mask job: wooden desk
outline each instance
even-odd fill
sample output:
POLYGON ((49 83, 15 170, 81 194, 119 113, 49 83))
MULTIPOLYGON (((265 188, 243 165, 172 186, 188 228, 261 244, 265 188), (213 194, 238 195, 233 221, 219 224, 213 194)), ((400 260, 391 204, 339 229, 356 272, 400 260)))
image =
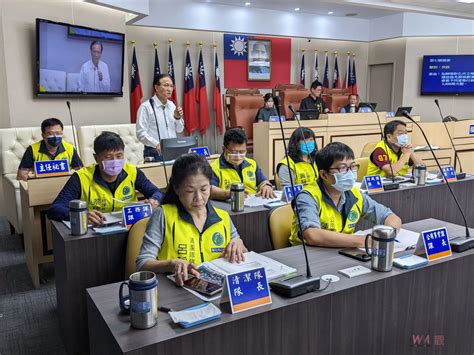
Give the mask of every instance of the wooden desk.
MULTIPOLYGON (((91 354, 229 354, 270 354, 274 355, 299 354, 389 354, 426 353, 470 354, 474 348, 472 308, 474 310, 474 284, 468 281, 471 277, 470 270, 474 269, 474 249, 467 252, 433 262, 427 266, 410 271, 395 269, 386 273, 375 272, 352 279, 342 276, 340 281, 329 286, 327 290, 308 294, 289 300, 272 293, 273 304, 234 315, 223 313, 220 320, 187 330, 173 324, 168 314, 160 312, 157 326, 146 330, 136 330, 130 327, 129 316, 119 314, 118 297, 119 283, 88 289, 87 294, 91 354), (430 336, 430 346, 419 350, 414 345, 413 336, 430 336), (437 336, 443 336, 443 346, 433 342, 437 336)), ((309 247, 309 260, 314 275, 337 274, 337 270, 359 264, 370 265, 337 254, 337 250, 309 247)), ((199 299, 173 285, 160 274, 158 287, 159 304, 178 310, 201 303, 199 299)), ((305 270, 302 248, 298 246, 265 253, 269 257, 297 268, 301 272, 305 270)), ((462 227, 431 219, 404 225, 405 228, 418 232, 442 225, 448 225, 448 233, 455 234, 456 230, 463 231, 462 227)))

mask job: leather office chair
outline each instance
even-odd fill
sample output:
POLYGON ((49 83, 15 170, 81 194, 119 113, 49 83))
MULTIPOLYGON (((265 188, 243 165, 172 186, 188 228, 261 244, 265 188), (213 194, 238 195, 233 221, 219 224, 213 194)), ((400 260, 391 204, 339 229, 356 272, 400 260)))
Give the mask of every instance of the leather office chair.
POLYGON ((365 144, 360 155, 360 157, 370 157, 371 154, 375 147, 378 142, 369 142, 365 144))
POLYGON ((271 239, 272 246, 274 250, 283 248, 290 247, 289 239, 291 232, 291 223, 293 216, 293 210, 290 203, 285 205, 274 209, 270 212, 269 221, 269 227, 271 239))
POLYGON ((369 159, 368 157, 363 157, 359 158, 356 158, 354 163, 359 165, 359 169, 357 175, 357 181, 360 182, 363 180, 364 176, 366 176, 367 175, 369 159))
POLYGON ((229 116, 231 128, 241 127, 245 131, 248 139, 247 149, 249 152, 253 151, 253 125, 258 109, 262 107, 264 103, 262 95, 238 95, 230 97, 230 109, 229 116))
POLYGON ((299 108, 301 100, 305 98, 309 95, 309 90, 303 89, 305 90, 285 90, 281 91, 279 95, 281 100, 281 114, 285 116, 288 120, 293 118, 293 113, 289 110, 288 105, 292 105, 296 112, 299 108))
POLYGON ((348 96, 344 95, 336 94, 332 94, 334 95, 328 96, 326 103, 327 107, 334 113, 339 113, 341 109, 342 108, 349 104, 349 101, 348 96))
POLYGON ((136 223, 132 226, 129 232, 127 244, 126 256, 125 263, 125 279, 128 279, 130 275, 136 271, 136 259, 139 254, 141 247, 146 228, 149 218, 144 218, 136 223))

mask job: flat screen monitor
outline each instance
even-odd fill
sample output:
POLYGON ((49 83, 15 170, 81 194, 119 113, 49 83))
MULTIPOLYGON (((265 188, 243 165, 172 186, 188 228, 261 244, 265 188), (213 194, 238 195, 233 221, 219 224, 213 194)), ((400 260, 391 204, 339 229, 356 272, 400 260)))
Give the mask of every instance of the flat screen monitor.
POLYGON ((442 94, 451 95, 474 94, 474 55, 425 55, 423 58, 421 85, 421 95, 437 95, 442 94))
POLYGON ((301 109, 296 112, 300 113, 300 119, 303 120, 308 120, 319 119, 320 112, 318 110, 314 109, 301 109))
POLYGON ((123 76, 124 46, 125 34, 113 32, 41 19, 36 19, 37 71, 36 94, 42 96, 123 96, 123 76))
POLYGON ((164 159, 166 161, 174 160, 180 156, 189 152, 189 149, 197 147, 197 140, 195 136, 186 137, 163 139, 161 141, 161 148, 164 159))
POLYGON ((411 113, 412 107, 398 107, 398 108, 395 114, 395 117, 399 117, 403 116, 403 112, 405 111, 409 114, 411 113))
POLYGON ((374 111, 375 110, 377 106, 377 103, 373 102, 368 103, 366 102, 361 102, 359 105, 359 112, 371 112, 373 107, 374 111), (370 110, 368 111, 361 111, 360 108, 367 108, 370 110))

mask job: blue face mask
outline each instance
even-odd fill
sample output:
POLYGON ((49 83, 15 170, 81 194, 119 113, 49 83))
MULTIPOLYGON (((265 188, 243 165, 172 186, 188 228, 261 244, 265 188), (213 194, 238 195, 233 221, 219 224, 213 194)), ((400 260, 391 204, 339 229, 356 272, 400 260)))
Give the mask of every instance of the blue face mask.
POLYGON ((52 147, 56 147, 60 145, 62 141, 62 136, 48 136, 47 139, 48 144, 52 146, 52 147))
POLYGON ((351 190, 355 184, 357 177, 357 173, 350 170, 344 173, 335 173, 334 175, 336 180, 335 182, 332 186, 337 190, 341 192, 343 192, 351 190))
POLYGON ((402 134, 398 136, 397 137, 397 145, 402 146, 407 145, 409 143, 409 139, 407 134, 402 134))
POLYGON ((315 149, 315 143, 314 141, 310 141, 306 142, 304 141, 299 143, 300 150, 303 155, 310 155, 315 149))

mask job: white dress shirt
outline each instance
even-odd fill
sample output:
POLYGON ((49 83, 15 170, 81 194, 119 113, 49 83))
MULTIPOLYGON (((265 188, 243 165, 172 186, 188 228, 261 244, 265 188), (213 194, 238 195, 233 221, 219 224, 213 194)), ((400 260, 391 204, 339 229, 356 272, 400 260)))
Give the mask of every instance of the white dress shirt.
POLYGON ((110 78, 108 66, 105 62, 99 61, 97 68, 93 63, 91 59, 82 65, 80 72, 79 79, 78 83, 79 91, 86 92, 110 92, 110 78), (99 72, 103 73, 102 74, 102 80, 99 80, 99 72))
MULTIPOLYGON (((183 118, 178 120, 174 118, 174 112, 176 108, 175 104, 169 100, 164 106, 155 94, 152 99, 153 101, 161 139, 176 138, 178 133, 182 132, 184 128, 184 122, 183 118)), ((138 110, 136 125, 136 136, 140 142, 147 146, 155 148, 160 142, 157 131, 156 122, 153 110, 150 104, 149 99, 141 104, 138 110)))

